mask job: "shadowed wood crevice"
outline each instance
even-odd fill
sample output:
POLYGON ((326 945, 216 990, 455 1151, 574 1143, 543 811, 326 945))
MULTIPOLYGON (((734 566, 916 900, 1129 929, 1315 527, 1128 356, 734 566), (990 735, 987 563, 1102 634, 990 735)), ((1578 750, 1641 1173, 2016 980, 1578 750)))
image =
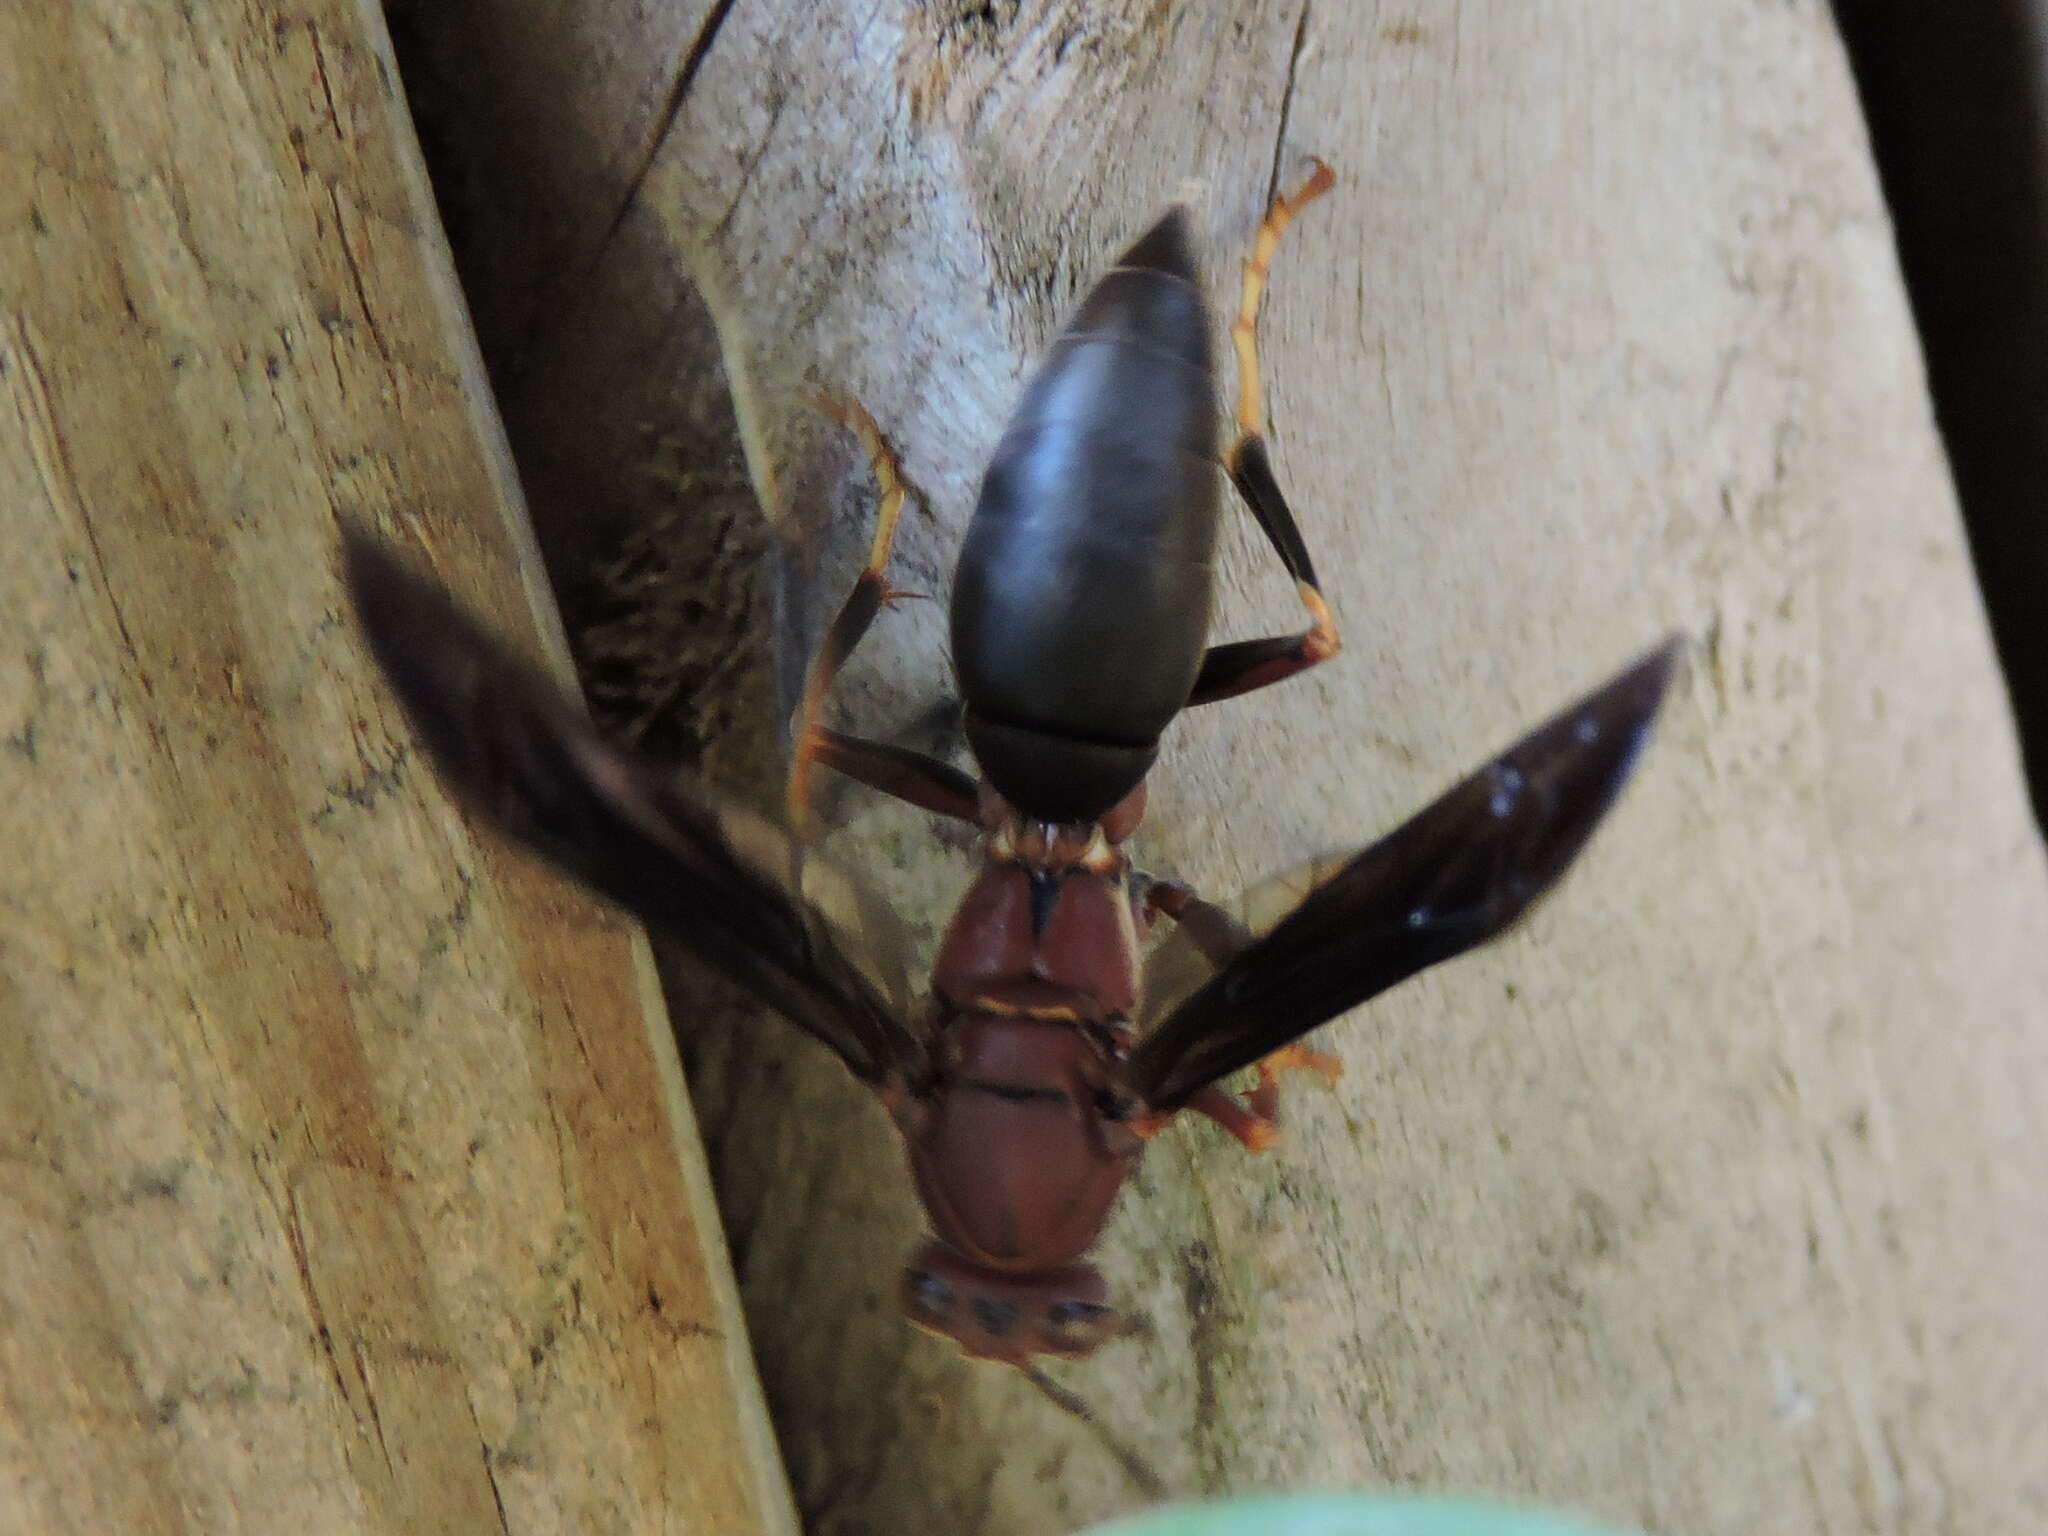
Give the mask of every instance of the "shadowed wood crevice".
POLYGON ((2048 530, 2040 516, 2041 488, 2048 483, 2048 361, 2048 10, 2037 0, 2001 0, 1951 11, 1888 0, 1834 0, 1853 59, 1927 357, 1931 390, 2032 779, 2035 820, 2048 825, 2048 635, 2039 598, 2048 587, 2048 530))

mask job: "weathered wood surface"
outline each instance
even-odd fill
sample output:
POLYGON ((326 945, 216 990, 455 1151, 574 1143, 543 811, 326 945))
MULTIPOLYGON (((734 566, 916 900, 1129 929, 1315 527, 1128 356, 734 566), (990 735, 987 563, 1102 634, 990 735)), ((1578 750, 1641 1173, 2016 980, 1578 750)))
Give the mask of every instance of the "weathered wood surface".
MULTIPOLYGON (((460 95, 497 104, 478 138, 445 121, 444 188, 473 227, 488 227, 493 144, 521 138, 588 172, 564 205, 467 261, 528 293, 557 266, 575 278, 487 343, 526 469, 557 552, 655 515, 682 552, 642 631, 744 636, 752 526, 736 507, 705 315, 681 274, 704 274, 750 400, 756 472, 807 488, 853 463, 796 404, 806 378, 860 395, 892 431, 926 503, 906 523, 893 580, 940 592, 981 464, 1033 352, 1109 253, 1191 177, 1220 298, 1269 189, 1321 153, 1344 179, 1289 239, 1265 330, 1280 469, 1315 547, 1350 649, 1315 676, 1178 726, 1155 786, 1149 861, 1215 889, 1377 830, 1669 626, 1700 640, 1640 781, 1567 889, 1514 940, 1328 1031, 1351 1070, 1335 1094, 1296 1088, 1288 1143, 1257 1163, 1198 1125, 1156 1143, 1105 1257, 1158 1332, 1067 1375, 1176 1492, 1309 1483, 1453 1485, 1541 1497, 1675 1532, 2034 1531, 2048 1502, 2048 1323, 2035 1299, 2048 1254, 2047 1131, 2029 1104, 2048 1067, 2048 889, 1849 79, 1827 10, 1817 3, 1678 7, 1041 4, 825 6, 746 0, 654 20, 632 5, 528 6, 549 44, 460 95), (645 59, 668 60, 669 112, 646 111, 645 59), (636 61, 623 84, 592 62, 602 50, 636 61)), ((903 1330, 889 1294, 917 1221, 883 1117, 822 1053, 679 974, 706 1021, 687 1046, 765 1380, 802 1506, 813 1529, 1055 1532, 1139 1499, 1118 1460, 1019 1382, 903 1330)), ((678 704, 713 773, 755 791, 768 776, 761 672, 690 653, 678 704)), ((909 605, 882 624, 842 703, 864 725, 901 720, 947 689, 939 606, 909 605)), ((878 807, 836 842, 932 933, 969 868, 911 816, 878 807)), ((1285 584, 1244 529, 1228 551, 1227 631, 1257 633, 1290 611, 1285 584)), ((497 8, 412 10, 423 60, 450 59, 497 8)), ((866 537, 857 465, 836 533, 843 552, 866 537)))
POLYGON ((95 3, 0 7, 0 1094, 0 1529, 11 1532, 786 1531, 792 1527, 668 1030, 642 939, 467 826, 407 752, 405 730, 347 622, 332 563, 337 517, 358 518, 402 540, 510 627, 552 631, 524 521, 375 10, 338 0, 276 9, 95 3))

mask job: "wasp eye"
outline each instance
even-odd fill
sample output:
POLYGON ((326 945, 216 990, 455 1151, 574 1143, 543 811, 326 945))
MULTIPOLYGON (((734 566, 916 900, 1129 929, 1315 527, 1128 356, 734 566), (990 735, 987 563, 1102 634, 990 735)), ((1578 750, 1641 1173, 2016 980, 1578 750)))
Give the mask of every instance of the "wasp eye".
POLYGON ((955 1298, 954 1290, 943 1280, 927 1272, 912 1272, 907 1278, 907 1296, 916 1310, 927 1316, 943 1316, 952 1309, 955 1298))
POLYGON ((989 1335, 999 1338, 1007 1334, 1016 1326, 1019 1316, 1019 1308, 1015 1302, 994 1300, 984 1297, 975 1297, 971 1303, 971 1309, 976 1319, 989 1335))

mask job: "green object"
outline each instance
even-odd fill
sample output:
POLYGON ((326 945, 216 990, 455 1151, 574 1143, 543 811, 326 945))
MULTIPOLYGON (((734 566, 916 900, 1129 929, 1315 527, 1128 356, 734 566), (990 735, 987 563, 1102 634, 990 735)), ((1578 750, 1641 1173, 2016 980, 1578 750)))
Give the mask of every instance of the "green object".
POLYGON ((1447 1498, 1307 1495, 1170 1507, 1090 1529, 1084 1536, 1624 1536, 1623 1532, 1564 1515, 1447 1498))

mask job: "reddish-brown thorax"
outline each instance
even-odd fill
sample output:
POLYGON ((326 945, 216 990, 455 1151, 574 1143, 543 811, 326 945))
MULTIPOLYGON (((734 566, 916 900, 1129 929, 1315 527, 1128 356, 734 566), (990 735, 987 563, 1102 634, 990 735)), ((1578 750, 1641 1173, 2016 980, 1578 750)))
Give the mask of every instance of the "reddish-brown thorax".
POLYGON ((992 795, 984 809, 986 863, 944 934, 933 974, 939 1054, 938 1082, 898 1111, 914 1176, 935 1236, 905 1274, 905 1300, 913 1319, 951 1335, 971 1354, 1008 1359, 1036 1352, 1084 1353, 1110 1331, 1099 1276, 1081 1260, 1101 1231, 1140 1147, 1112 1092, 1117 1045, 1138 999, 1138 927, 1128 882, 1128 860, 1116 845, 1134 828, 1143 806, 1143 788, 1096 826, 1070 827, 1025 823, 992 795))

